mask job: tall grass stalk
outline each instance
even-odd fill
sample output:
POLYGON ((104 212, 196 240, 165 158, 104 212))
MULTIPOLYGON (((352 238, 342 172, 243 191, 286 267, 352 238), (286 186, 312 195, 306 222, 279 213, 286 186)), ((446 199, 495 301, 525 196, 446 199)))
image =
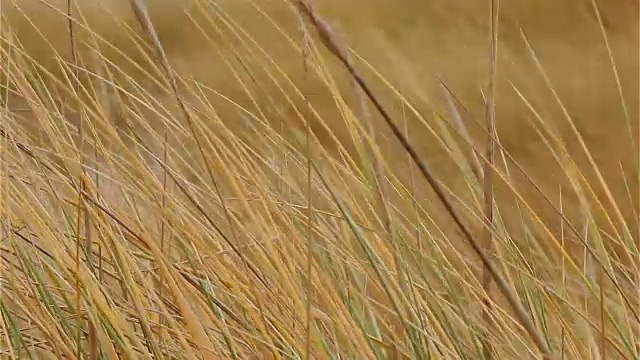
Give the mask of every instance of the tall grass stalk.
MULTIPOLYGON (((489 96, 487 100, 487 112, 486 119, 488 133, 489 131, 487 150, 487 160, 483 171, 485 211, 485 216, 487 224, 485 247, 488 253, 494 252, 493 236, 490 228, 494 226, 493 212, 494 204, 493 168, 495 164, 495 148, 494 139, 496 132, 496 117, 495 113, 497 69, 498 35, 499 11, 499 0, 490 0, 490 26, 491 42, 489 96)), ((483 287, 488 297, 484 304, 486 308, 484 316, 487 327, 491 329, 492 320, 491 317, 493 297, 491 288, 492 278, 491 272, 485 267, 483 272, 482 279, 483 287)), ((486 359, 492 358, 492 352, 489 339, 483 343, 483 354, 486 359)))

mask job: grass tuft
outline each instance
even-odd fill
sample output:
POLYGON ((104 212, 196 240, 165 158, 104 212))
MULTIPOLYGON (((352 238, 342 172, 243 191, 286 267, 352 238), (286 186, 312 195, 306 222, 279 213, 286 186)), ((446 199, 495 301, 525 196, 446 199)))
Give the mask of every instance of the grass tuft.
POLYGON ((363 0, 180 1, 136 0, 101 2, 8 0, 0 3, 0 352, 0 358, 155 359, 269 358, 280 359, 513 359, 636 359, 640 357, 640 291, 638 113, 638 3, 622 0, 542 2, 466 1, 380 2, 373 6, 363 0))

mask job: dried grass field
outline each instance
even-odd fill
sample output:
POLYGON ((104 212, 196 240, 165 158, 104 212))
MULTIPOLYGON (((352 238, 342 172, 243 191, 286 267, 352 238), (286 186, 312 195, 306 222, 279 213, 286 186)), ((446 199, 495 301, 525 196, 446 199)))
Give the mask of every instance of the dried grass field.
POLYGON ((640 359, 640 296, 639 3, 635 0, 433 0, 110 0, 1 0, 0 31, 0 357, 14 359, 402 359, 640 359))

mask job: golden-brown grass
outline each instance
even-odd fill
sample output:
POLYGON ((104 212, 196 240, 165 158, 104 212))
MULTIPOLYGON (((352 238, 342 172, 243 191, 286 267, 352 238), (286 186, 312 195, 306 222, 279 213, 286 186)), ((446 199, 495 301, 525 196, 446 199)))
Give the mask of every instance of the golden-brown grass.
POLYGON ((638 358, 640 351, 638 196, 638 2, 630 0, 502 1, 499 7, 497 58, 492 62, 490 1, 316 1, 317 13, 332 26, 336 39, 321 42, 316 28, 290 1, 128 0, 89 2, 15 0, 2 2, 0 77, 2 82, 1 240, 0 352, 9 358, 472 358, 538 358, 573 359, 638 358), (435 179, 452 211, 447 211, 416 164, 417 159, 435 179), (361 85, 327 47, 338 46, 361 77, 361 85), (403 147, 386 123, 384 112, 410 142, 403 147), (471 244, 490 241, 484 265, 471 244), (488 290, 487 264, 501 286, 488 290), (495 137, 487 133, 487 117, 496 121, 495 137), (485 157, 488 143, 495 142, 495 159, 485 157), (495 92, 488 81, 495 73, 495 92))

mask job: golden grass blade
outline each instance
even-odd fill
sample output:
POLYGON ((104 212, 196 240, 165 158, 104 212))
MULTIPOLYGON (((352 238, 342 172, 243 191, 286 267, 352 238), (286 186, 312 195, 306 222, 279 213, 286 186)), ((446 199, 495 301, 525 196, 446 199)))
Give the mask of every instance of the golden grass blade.
MULTIPOLYGON (((484 210, 487 227, 485 234, 485 248, 488 253, 496 251, 491 229, 494 225, 494 193, 493 170, 495 162, 495 148, 494 137, 497 138, 496 133, 496 94, 498 43, 498 34, 499 12, 500 4, 499 0, 490 0, 491 57, 490 55, 491 62, 489 89, 489 96, 487 100, 487 114, 486 118, 487 126, 487 130, 489 134, 488 140, 486 160, 483 173, 484 201, 485 201, 484 210)), ((492 312, 494 297, 491 289, 492 279, 492 275, 486 267, 483 270, 482 278, 483 288, 489 299, 484 301, 485 309, 484 318, 490 332, 493 327, 492 312)), ((485 359, 492 359, 492 346, 485 340, 483 343, 483 352, 485 359)))

